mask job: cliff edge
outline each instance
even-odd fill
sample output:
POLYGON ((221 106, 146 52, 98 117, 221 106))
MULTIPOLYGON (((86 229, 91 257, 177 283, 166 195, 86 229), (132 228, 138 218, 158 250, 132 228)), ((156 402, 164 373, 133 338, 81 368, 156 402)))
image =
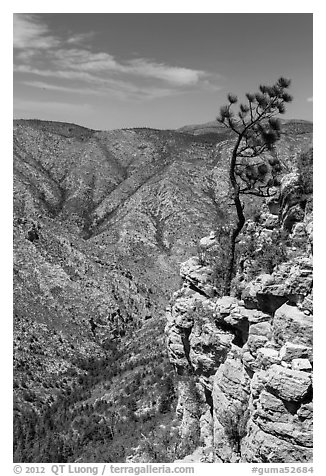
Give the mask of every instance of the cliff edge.
POLYGON ((313 326, 312 289, 312 187, 311 176, 307 171, 312 162, 312 149, 298 162, 299 168, 284 176, 277 196, 265 203, 260 217, 255 220, 248 220, 242 238, 243 246, 240 260, 242 264, 233 284, 233 295, 218 297, 214 283, 214 268, 205 257, 217 254, 220 244, 214 232, 200 241, 201 256, 191 258, 181 265, 182 287, 173 296, 166 313, 167 323, 165 329, 170 360, 178 375, 178 395, 177 416, 180 421, 180 437, 191 442, 191 453, 182 461, 234 463, 251 462, 273 463, 312 462, 312 389, 313 367, 312 340, 313 326), (254 272, 268 255, 282 248, 282 257, 277 264, 258 274, 254 272))

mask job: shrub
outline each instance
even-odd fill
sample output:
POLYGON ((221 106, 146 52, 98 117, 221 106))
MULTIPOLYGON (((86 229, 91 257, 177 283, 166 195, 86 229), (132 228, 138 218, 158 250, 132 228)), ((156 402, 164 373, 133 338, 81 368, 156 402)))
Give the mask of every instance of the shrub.
POLYGON ((313 194, 313 149, 311 146, 308 150, 302 153, 298 156, 297 161, 299 176, 303 194, 313 194))
POLYGON ((259 225, 255 225, 244 233, 239 243, 236 258, 240 272, 246 269, 246 275, 249 280, 254 278, 261 273, 272 273, 275 266, 279 265, 287 259, 288 234, 284 231, 280 229, 276 229, 264 232, 259 225), (245 263, 251 263, 247 268, 245 263))
POLYGON ((233 411, 226 412, 220 420, 221 424, 223 425, 225 433, 230 443, 233 447, 236 452, 240 453, 241 439, 246 435, 247 431, 247 425, 250 413, 248 409, 238 408, 236 406, 232 408, 233 411))

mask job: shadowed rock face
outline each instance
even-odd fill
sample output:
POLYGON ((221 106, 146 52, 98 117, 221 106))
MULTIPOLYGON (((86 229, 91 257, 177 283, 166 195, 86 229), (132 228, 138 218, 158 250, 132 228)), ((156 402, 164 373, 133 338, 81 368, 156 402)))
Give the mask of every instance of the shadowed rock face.
MULTIPOLYGON (((145 129, 132 129, 103 132, 90 130, 71 124, 36 121, 14 121, 14 340, 15 394, 19 405, 39 407, 53 403, 53 381, 65 391, 83 372, 77 361, 91 357, 102 359, 119 345, 121 361, 134 333, 140 338, 144 325, 151 337, 148 342, 140 344, 138 354, 155 355, 157 343, 161 353, 165 352, 161 330, 164 319, 163 313, 172 289, 177 289, 179 284, 178 269, 181 263, 195 252, 198 240, 220 224, 232 222, 234 211, 229 207, 227 163, 232 144, 229 134, 193 135, 180 132, 145 129), (29 394, 29 402, 25 398, 26 390, 29 394)), ((209 440, 213 378, 217 365, 224 363, 235 343, 243 346, 248 333, 250 318, 238 321, 236 317, 222 319, 217 331, 208 314, 200 325, 182 315, 180 323, 173 330, 178 337, 174 343, 175 360, 184 359, 180 369, 190 365, 190 371, 201 371, 205 390, 197 389, 206 405, 201 421, 207 430, 205 438, 209 440)), ((292 158, 311 141, 312 126, 306 124, 287 125, 278 147, 285 165, 292 170, 292 158)), ((188 285, 185 308, 193 295, 195 308, 198 300, 211 309, 207 296, 214 297, 215 290, 207 268, 205 277, 200 267, 184 270, 188 285)), ((297 288, 293 303, 303 312, 309 307, 305 292, 297 288)), ((294 227, 298 243, 302 240, 302 230, 294 227)), ((248 202, 248 212, 257 205, 248 202)), ((297 360, 307 355, 296 355, 297 360)))
MULTIPOLYGON (((242 282, 242 287, 235 293, 240 297, 226 296, 220 297, 209 295, 205 290, 212 280, 208 262, 200 266, 194 257, 181 265, 182 288, 173 295, 171 308, 168 309, 166 331, 170 359, 178 374, 183 376, 182 390, 179 394, 179 417, 182 421, 181 437, 191 438, 193 428, 198 424, 201 437, 197 450, 185 460, 208 462, 264 462, 269 463, 312 462, 312 456, 312 267, 312 213, 309 204, 302 208, 303 213, 296 217, 290 230, 287 225, 294 206, 303 200, 297 190, 298 180, 293 181, 291 176, 284 177, 279 200, 280 222, 274 222, 274 228, 280 226, 287 231, 286 251, 287 261, 275 266, 271 273, 260 274, 250 281, 246 281, 246 273, 235 278, 234 283, 242 282), (196 411, 189 403, 189 391, 185 391, 184 374, 204 397, 198 399, 196 411), (211 419, 204 418, 209 407, 211 419), (195 279, 196 287, 190 285, 195 279)), ((257 247, 261 247, 261 237, 272 230, 271 221, 264 218, 254 227, 257 247)), ((201 252, 217 248, 213 234, 200 240, 201 252)), ((305 198, 307 204, 312 198, 308 193, 305 198)))

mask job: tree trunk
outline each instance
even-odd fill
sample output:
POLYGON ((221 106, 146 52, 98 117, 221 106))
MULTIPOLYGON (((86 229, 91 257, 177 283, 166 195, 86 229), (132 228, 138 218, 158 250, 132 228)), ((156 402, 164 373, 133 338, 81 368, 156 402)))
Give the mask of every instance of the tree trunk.
POLYGON ((242 136, 240 134, 237 141, 232 153, 229 175, 230 180, 233 190, 233 198, 237 214, 238 219, 237 223, 235 227, 230 235, 230 246, 224 286, 224 295, 230 295, 232 278, 233 278, 234 268, 235 252, 236 240, 242 229, 245 223, 245 217, 243 213, 243 207, 240 198, 240 193, 239 186, 236 180, 235 174, 235 170, 237 155, 238 148, 241 141, 242 136))
POLYGON ((224 290, 224 295, 230 295, 232 278, 233 278, 234 268, 235 252, 236 240, 242 229, 245 223, 245 217, 244 217, 242 205, 240 200, 239 195, 234 197, 234 201, 236 208, 238 216, 238 221, 236 226, 230 235, 230 245, 229 254, 226 272, 224 290))

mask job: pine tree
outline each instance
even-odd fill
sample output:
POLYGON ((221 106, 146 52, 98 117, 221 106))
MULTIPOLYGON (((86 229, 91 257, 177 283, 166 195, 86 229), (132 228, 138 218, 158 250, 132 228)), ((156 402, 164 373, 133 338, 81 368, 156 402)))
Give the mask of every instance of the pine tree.
POLYGON ((246 93, 246 103, 241 103, 236 114, 233 109, 238 102, 238 97, 232 94, 228 94, 228 104, 220 108, 220 116, 216 119, 233 132, 236 136, 230 159, 229 174, 229 179, 232 191, 232 198, 237 214, 237 221, 230 234, 230 246, 224 288, 224 294, 230 294, 234 268, 236 241, 246 221, 244 213, 244 206, 240 196, 246 194, 262 197, 270 196, 276 181, 276 176, 280 169, 280 164, 277 158, 263 154, 268 151, 272 151, 281 134, 281 123, 277 116, 286 112, 285 104, 292 101, 292 97, 287 91, 291 81, 281 76, 273 86, 260 85, 259 92, 254 94, 246 93))

